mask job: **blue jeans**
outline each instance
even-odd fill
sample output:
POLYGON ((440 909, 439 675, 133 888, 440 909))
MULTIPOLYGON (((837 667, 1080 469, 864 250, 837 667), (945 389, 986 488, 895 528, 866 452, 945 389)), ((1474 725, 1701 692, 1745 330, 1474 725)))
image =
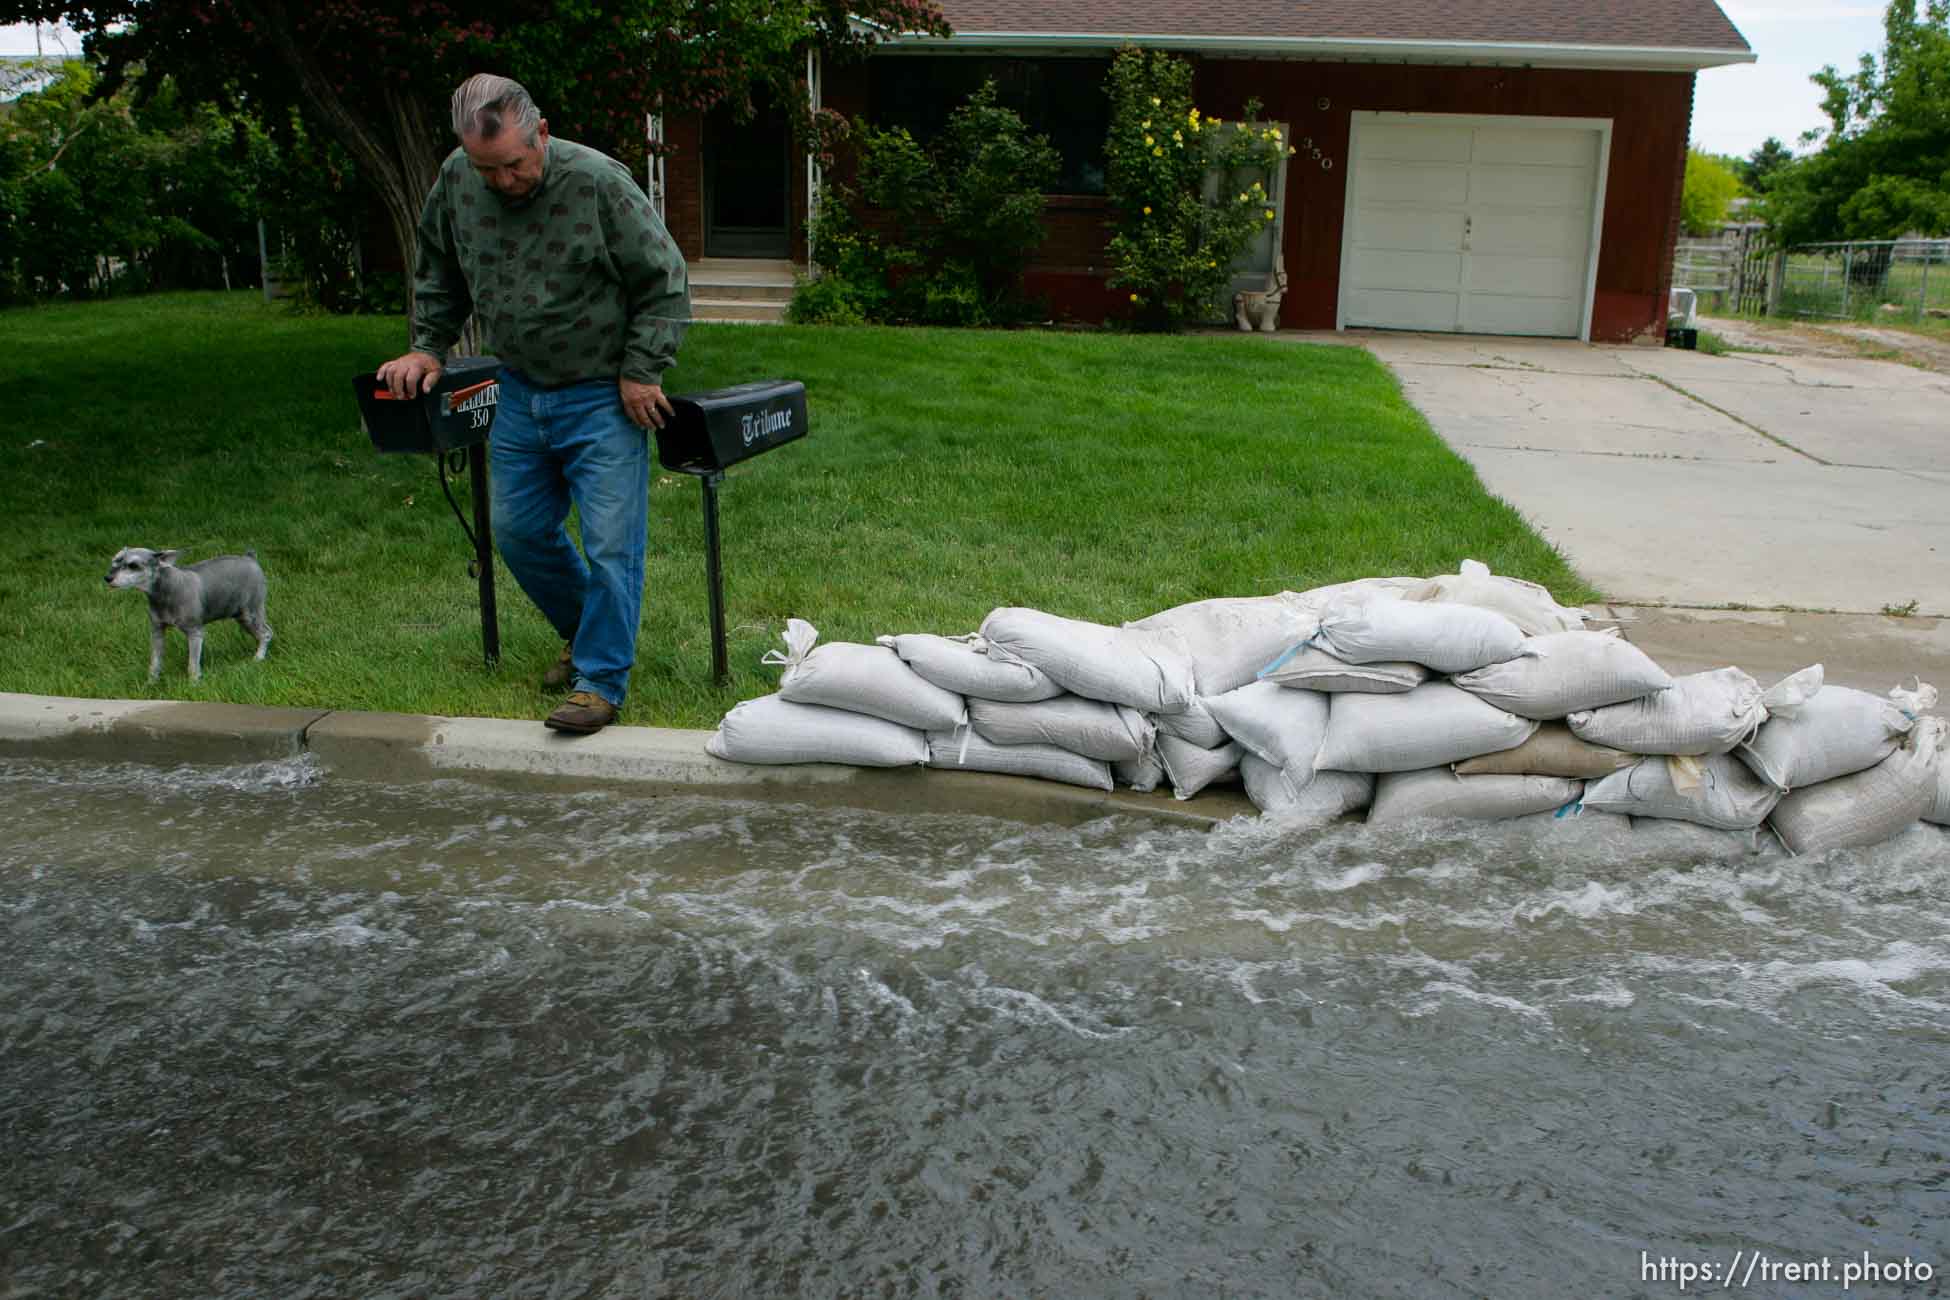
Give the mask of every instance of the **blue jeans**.
POLYGON ((648 434, 627 417, 614 379, 586 381, 551 390, 535 386, 517 371, 503 367, 491 439, 492 521, 501 555, 523 590, 573 649, 574 690, 593 692, 620 709, 625 699, 636 646, 644 582, 649 474, 648 434), (579 553, 564 525, 572 503, 579 514, 582 549, 579 553))

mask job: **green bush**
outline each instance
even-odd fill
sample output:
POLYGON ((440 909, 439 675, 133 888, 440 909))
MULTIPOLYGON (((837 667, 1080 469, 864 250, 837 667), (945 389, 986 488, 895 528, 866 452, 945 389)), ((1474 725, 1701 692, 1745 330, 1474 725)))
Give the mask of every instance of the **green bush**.
POLYGON ((839 323, 855 310, 867 321, 962 325, 1004 324, 1024 319, 1031 309, 1020 290, 1021 275, 1043 237, 1043 192, 1057 177, 1060 157, 1044 136, 1030 134, 1016 113, 997 104, 995 86, 989 81, 954 113, 939 139, 923 144, 903 128, 878 129, 862 121, 853 126, 859 160, 855 186, 830 185, 813 220, 812 243, 822 275, 798 290, 789 318, 839 323), (889 233, 879 233, 867 218, 878 213, 889 233))
MULTIPOLYGON (((1116 267, 1108 283, 1126 291, 1134 320, 1143 329, 1174 329, 1207 315, 1230 278, 1230 266, 1256 234, 1274 219, 1273 199, 1267 189, 1276 175, 1281 154, 1294 152, 1277 129, 1205 117, 1192 101, 1190 64, 1167 53, 1126 48, 1113 62, 1106 88, 1111 98, 1107 185, 1116 220, 1108 251, 1116 267)), ((1256 116, 1260 105, 1250 100, 1244 105, 1248 120, 1256 116)))

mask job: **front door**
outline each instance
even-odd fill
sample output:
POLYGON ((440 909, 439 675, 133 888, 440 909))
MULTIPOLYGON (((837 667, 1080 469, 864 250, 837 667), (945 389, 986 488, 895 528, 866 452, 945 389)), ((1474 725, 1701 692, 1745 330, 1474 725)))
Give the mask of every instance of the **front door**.
POLYGON ((764 97, 759 97, 757 110, 750 120, 739 123, 727 107, 716 108, 706 119, 704 143, 705 254, 716 257, 783 258, 789 256, 789 132, 784 115, 764 97))

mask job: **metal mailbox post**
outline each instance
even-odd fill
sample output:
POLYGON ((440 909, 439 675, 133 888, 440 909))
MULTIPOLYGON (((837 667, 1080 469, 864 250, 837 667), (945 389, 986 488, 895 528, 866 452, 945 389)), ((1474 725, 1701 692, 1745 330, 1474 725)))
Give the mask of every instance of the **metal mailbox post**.
POLYGON ((492 528, 487 466, 487 445, 498 400, 499 362, 495 357, 458 358, 446 367, 432 390, 416 399, 395 399, 373 372, 354 377, 353 384, 363 426, 377 452, 433 454, 438 465, 442 490, 475 550, 474 566, 479 585, 484 661, 490 670, 499 660, 498 619, 494 583, 492 528), (463 457, 471 483, 474 524, 470 527, 447 485, 451 456, 455 470, 463 457))
POLYGON ((713 390, 671 396, 674 413, 656 433, 659 459, 665 469, 696 476, 701 483, 710 607, 714 682, 723 686, 728 676, 717 501, 717 491, 727 467, 804 436, 807 431, 807 408, 804 385, 798 381, 764 380, 713 390))

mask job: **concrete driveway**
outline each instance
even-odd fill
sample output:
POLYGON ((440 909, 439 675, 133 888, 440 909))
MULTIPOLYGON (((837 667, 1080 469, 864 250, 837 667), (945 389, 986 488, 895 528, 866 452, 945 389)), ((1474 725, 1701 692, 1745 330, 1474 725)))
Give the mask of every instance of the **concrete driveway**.
POLYGON ((1908 607, 1924 615, 1950 615, 1950 377, 1886 361, 1745 353, 1717 357, 1683 350, 1490 337, 1349 331, 1340 340, 1360 343, 1389 365, 1436 431, 1472 463, 1487 488, 1513 505, 1616 605, 1772 608, 1876 613, 1908 607))

